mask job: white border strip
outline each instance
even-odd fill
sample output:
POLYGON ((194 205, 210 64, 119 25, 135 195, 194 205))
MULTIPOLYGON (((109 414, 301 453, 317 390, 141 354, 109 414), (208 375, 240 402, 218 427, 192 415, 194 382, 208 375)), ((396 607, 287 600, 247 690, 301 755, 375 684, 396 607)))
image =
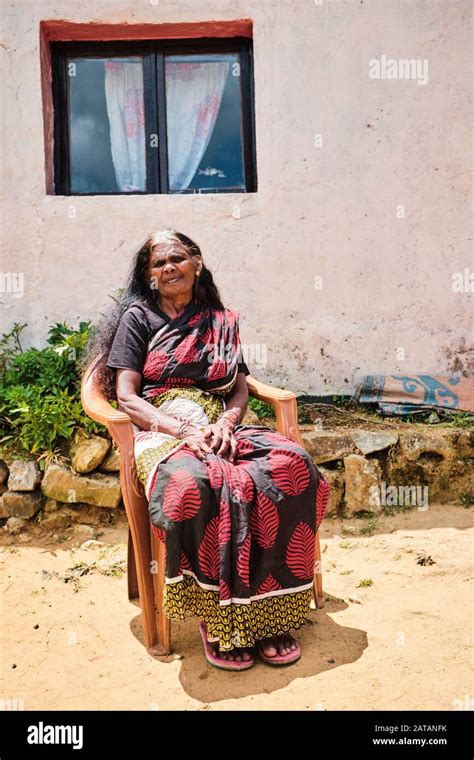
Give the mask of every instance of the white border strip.
MULTIPOLYGON (((279 596, 290 593, 294 593, 310 589, 314 586, 312 581, 309 583, 301 586, 277 590, 243 599, 239 598, 233 598, 219 601, 219 606, 225 606, 232 603, 243 604, 248 604, 253 601, 274 596, 279 596)), ((213 591, 219 591, 219 586, 206 584, 201 583, 193 572, 188 570, 183 570, 183 574, 172 578, 165 577, 165 583, 174 584, 184 580, 184 575, 190 575, 202 589, 213 591)))

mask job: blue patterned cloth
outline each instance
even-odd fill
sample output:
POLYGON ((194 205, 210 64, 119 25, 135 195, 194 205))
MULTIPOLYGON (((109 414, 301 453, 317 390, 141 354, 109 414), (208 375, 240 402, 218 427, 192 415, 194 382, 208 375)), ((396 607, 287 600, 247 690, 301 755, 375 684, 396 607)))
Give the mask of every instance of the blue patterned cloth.
POLYGON ((469 411, 474 412, 474 378, 457 375, 447 376, 413 375, 409 376, 395 375, 368 375, 363 378, 355 391, 354 400, 361 404, 375 404, 377 409, 384 415, 391 416, 405 416, 422 411, 441 409, 447 411, 469 411))

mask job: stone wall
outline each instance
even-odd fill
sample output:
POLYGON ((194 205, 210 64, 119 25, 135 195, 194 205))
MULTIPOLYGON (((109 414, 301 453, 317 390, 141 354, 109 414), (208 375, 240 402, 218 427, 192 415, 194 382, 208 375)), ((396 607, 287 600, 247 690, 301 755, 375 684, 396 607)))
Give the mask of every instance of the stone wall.
MULTIPOLYGON (((332 432, 314 430, 314 426, 301 425, 300 429, 305 446, 332 488, 327 516, 349 517, 359 514, 377 514, 383 511, 412 508, 427 509, 430 503, 461 503, 467 506, 473 503, 474 430, 443 428, 434 430, 406 425, 402 429, 376 432, 359 429, 332 432)), ((7 533, 17 534, 40 516, 43 530, 62 530, 75 523, 84 526, 83 535, 88 535, 87 527, 114 520, 114 515, 124 510, 119 481, 119 454, 108 439, 93 435, 90 439, 82 437, 70 448, 70 462, 48 464, 42 473, 36 460, 0 462, 0 515, 7 533)))

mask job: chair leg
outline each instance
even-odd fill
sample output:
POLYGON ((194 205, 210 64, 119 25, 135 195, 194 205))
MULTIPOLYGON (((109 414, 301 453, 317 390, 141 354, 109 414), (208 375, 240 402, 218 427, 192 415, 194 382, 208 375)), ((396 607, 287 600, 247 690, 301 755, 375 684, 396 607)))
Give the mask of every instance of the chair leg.
POLYGON ((154 654, 168 655, 172 652, 171 645, 171 632, 170 621, 163 612, 163 594, 165 579, 165 546, 153 532, 150 525, 152 551, 152 555, 155 562, 155 571, 153 574, 153 578, 155 597, 155 607, 157 642, 153 649, 154 654))
POLYGON ((139 597, 139 591, 135 555, 132 538, 131 529, 129 525, 128 538, 128 548, 127 569, 128 591, 128 597, 131 602, 139 597))
POLYGON ((313 591, 313 595, 316 608, 320 609, 325 606, 326 599, 324 595, 322 581, 321 553, 319 537, 319 532, 316 533, 315 554, 314 572, 313 591))
POLYGON ((155 592, 155 575, 151 572, 153 555, 153 544, 150 536, 151 530, 147 512, 144 508, 139 514, 138 518, 129 525, 132 546, 128 548, 128 556, 130 561, 133 553, 133 560, 128 567, 128 588, 129 598, 133 598, 133 594, 138 590, 141 612, 145 647, 151 655, 164 655, 169 654, 169 644, 157 628, 157 622, 155 592))

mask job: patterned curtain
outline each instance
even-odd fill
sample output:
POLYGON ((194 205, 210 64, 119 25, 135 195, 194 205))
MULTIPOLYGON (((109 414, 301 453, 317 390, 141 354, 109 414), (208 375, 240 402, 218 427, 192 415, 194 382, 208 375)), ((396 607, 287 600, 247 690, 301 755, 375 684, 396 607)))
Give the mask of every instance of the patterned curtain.
POLYGON ((118 187, 121 192, 144 191, 146 186, 145 142, 144 121, 144 95, 142 61, 105 61, 105 89, 107 110, 110 126, 111 153, 118 187))
POLYGON ((169 184, 171 190, 181 190, 188 187, 194 176, 210 141, 219 111, 230 67, 230 62, 181 63, 165 61, 167 119, 168 160, 169 164, 169 184))

